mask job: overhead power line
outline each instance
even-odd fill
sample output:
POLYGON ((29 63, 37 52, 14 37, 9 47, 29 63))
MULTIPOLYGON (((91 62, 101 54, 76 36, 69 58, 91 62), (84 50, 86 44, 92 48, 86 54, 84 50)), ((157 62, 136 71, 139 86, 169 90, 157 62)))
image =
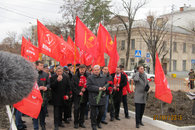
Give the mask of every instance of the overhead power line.
POLYGON ((27 15, 19 12, 17 12, 13 10, 6 8, 0 6, 0 9, 6 10, 6 11, 14 13, 28 18, 33 19, 37 19, 37 18, 30 16, 27 15))

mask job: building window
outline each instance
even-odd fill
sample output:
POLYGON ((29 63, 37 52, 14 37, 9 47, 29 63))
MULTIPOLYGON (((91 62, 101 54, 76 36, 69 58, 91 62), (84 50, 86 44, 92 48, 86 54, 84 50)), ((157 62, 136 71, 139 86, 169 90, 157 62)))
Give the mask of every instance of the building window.
POLYGON ((125 40, 122 40, 121 46, 121 50, 125 50, 125 40))
POLYGON ((183 60, 183 71, 186 71, 186 60, 183 60))
POLYGON ((176 52, 177 52, 177 43, 175 42, 173 42, 173 51, 176 52))
POLYGON ((177 61, 175 60, 173 60, 173 71, 176 71, 177 69, 177 61))
POLYGON ((135 48, 135 39, 131 39, 131 49, 134 50, 135 48))
POLYGON ((130 62, 131 66, 134 66, 135 64, 135 59, 134 58, 130 58, 130 62))
POLYGON ((192 53, 195 53, 195 44, 192 44, 192 53))
POLYGON ((120 58, 120 63, 121 65, 125 65, 125 59, 124 58, 120 58))
POLYGON ((186 43, 183 43, 183 53, 186 53, 186 43))

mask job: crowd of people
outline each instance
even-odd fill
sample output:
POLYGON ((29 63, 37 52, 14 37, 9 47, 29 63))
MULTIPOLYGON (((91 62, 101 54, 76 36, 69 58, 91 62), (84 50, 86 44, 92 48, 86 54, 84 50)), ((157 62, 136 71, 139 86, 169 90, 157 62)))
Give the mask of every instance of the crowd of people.
MULTIPOLYGON (((127 98, 127 94, 132 92, 130 89, 127 75, 124 71, 124 66, 122 65, 118 66, 115 73, 109 75, 108 66, 100 67, 98 64, 92 67, 78 64, 74 67, 71 63, 64 67, 60 66, 55 67, 49 66, 41 61, 36 61, 35 66, 39 76, 38 77, 37 81, 43 100, 42 106, 40 111, 39 118, 33 119, 33 124, 34 130, 38 130, 40 125, 42 130, 46 130, 45 124, 45 119, 48 113, 47 110, 48 102, 53 105, 54 121, 54 130, 58 130, 60 126, 65 128, 64 123, 70 123, 74 118, 74 128, 77 129, 80 127, 82 128, 86 128, 85 124, 85 120, 89 117, 91 121, 92 130, 96 130, 98 128, 102 128, 102 124, 109 124, 106 120, 107 113, 110 112, 110 121, 120 120, 120 115, 119 117, 121 101, 123 103, 125 118, 129 119, 130 117, 128 111, 127 98), (88 116, 89 110, 90 112, 90 116, 88 116)), ((141 124, 143 127, 142 117, 144 112, 146 100, 147 92, 149 88, 147 77, 144 72, 144 66, 138 66, 137 71, 133 77, 135 85, 135 95, 134 97, 136 117, 136 128, 139 128, 141 124)), ((16 123, 18 130, 25 130, 26 126, 22 120, 22 113, 16 110, 15 115, 16 123)))

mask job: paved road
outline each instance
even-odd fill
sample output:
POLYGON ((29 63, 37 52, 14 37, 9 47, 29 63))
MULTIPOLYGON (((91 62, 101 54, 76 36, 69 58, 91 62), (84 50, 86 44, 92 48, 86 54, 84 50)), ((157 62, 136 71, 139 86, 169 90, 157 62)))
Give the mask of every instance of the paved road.
MULTIPOLYGON (((135 119, 132 117, 129 119, 124 118, 124 114, 122 114, 120 115, 121 121, 116 121, 116 120, 112 122, 108 121, 109 123, 106 125, 102 125, 103 128, 100 130, 136 130, 135 125, 135 119)), ((48 130, 52 130, 54 129, 53 120, 53 108, 54 107, 50 106, 48 108, 49 113, 49 117, 46 118, 46 129, 48 130)), ((146 125, 141 127, 140 126, 139 130, 161 130, 161 129, 151 125, 152 124, 143 123, 146 125)), ((27 130, 33 130, 32 119, 29 117, 22 117, 26 122, 27 128, 28 126, 27 130)), ((65 128, 60 128, 60 130, 76 130, 73 127, 73 122, 72 120, 70 124, 65 124, 65 128)), ((89 119, 85 121, 86 128, 80 128, 77 130, 91 130, 91 128, 90 124, 91 124, 89 119)), ((108 120, 110 119, 108 115, 107 121, 108 120)))

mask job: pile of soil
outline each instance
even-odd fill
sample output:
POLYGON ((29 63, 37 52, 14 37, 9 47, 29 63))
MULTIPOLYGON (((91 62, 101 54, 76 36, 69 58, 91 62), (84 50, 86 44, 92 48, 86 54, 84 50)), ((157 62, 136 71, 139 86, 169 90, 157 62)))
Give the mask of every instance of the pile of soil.
POLYGON ((4 106, 2 107, 0 107, 0 129, 5 129, 9 127, 8 114, 7 116, 6 107, 4 106))
MULTIPOLYGON (((192 116, 192 111, 193 101, 188 98, 185 93, 186 92, 178 91, 172 91, 173 99, 172 103, 171 104, 163 103, 159 100, 155 98, 155 93, 151 91, 149 94, 145 110, 144 115, 154 118, 154 116, 158 115, 158 118, 161 114, 162 115, 161 103, 162 103, 163 109, 163 115, 170 116, 168 117, 173 117, 174 114, 175 116, 176 114, 177 118, 176 120, 172 119, 167 120, 169 119, 162 120, 162 121, 179 126, 186 126, 195 125, 195 117, 193 114, 192 116)), ((128 107, 131 111, 135 111, 134 100, 134 93, 133 93, 128 96, 128 107)))

